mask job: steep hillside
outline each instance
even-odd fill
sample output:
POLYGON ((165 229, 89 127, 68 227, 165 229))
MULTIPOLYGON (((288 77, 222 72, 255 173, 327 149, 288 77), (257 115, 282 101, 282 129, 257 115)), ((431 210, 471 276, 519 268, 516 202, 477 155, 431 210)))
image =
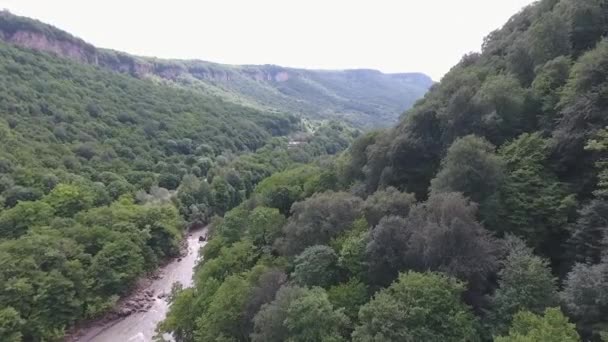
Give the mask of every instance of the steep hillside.
POLYGON ((118 298, 131 291, 138 278, 153 270, 165 260, 178 255, 180 242, 186 227, 206 224, 212 215, 221 215, 248 197, 261 179, 300 162, 308 162, 319 156, 336 153, 347 147, 358 131, 334 122, 317 126, 314 132, 302 130, 304 125, 296 115, 257 109, 193 90, 159 84, 49 54, 0 42, 0 223, 0 341, 59 341, 71 326, 80 321, 97 317, 112 310, 118 298))
POLYGON ((466 55, 394 128, 361 136, 340 157, 272 175, 258 185, 251 200, 228 212, 222 221, 214 222, 213 237, 203 251, 204 259, 195 276, 196 287, 179 292, 160 330, 173 333, 177 341, 242 341, 265 342, 296 341, 392 341, 599 342, 608 339, 608 15, 606 0, 541 0, 523 10, 486 38, 481 53, 466 55))
POLYGON ((298 114, 314 119, 344 119, 360 127, 370 127, 387 126, 395 122, 403 111, 411 107, 429 88, 433 82, 428 76, 419 73, 403 74, 385 74, 372 70, 355 70, 333 71, 307 70, 268 65, 232 66, 200 61, 164 60, 132 56, 121 52, 99 49, 67 33, 37 21, 13 15, 5 11, 0 13, 0 39, 21 46, 54 53, 81 62, 96 65, 140 78, 148 78, 189 88, 205 93, 224 97, 229 101, 252 107, 298 114))

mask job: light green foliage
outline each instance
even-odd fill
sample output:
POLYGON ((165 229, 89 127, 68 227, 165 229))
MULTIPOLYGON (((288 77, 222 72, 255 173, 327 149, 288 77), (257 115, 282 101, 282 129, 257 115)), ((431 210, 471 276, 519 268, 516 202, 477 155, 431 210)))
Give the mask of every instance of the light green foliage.
POLYGON ((259 255, 257 248, 249 241, 245 240, 234 243, 230 246, 225 246, 221 248, 217 257, 212 259, 205 260, 201 268, 196 272, 195 279, 197 285, 204 286, 205 282, 212 278, 222 281, 227 277, 231 275, 246 271, 254 265, 259 255))
POLYGON ((366 226, 364 230, 354 229, 347 234, 343 241, 339 252, 338 265, 349 273, 352 278, 356 278, 361 280, 365 279, 367 270, 366 251, 366 246, 368 241, 369 233, 366 226))
POLYGON ((241 318, 242 311, 251 290, 251 286, 247 280, 240 276, 234 275, 225 279, 225 280, 214 294, 205 313, 197 319, 197 329, 195 335, 196 341, 207 342, 214 342, 223 339, 230 341, 238 341, 246 339, 248 333, 242 329, 244 323, 241 318))
POLYGON ((568 79, 572 62, 567 56, 560 56, 548 62, 540 67, 534 80, 531 86, 532 91, 535 97, 540 101, 542 105, 541 109, 546 113, 542 118, 541 124, 543 128, 552 129, 555 124, 552 120, 554 120, 555 110, 560 98, 560 92, 568 79))
POLYGON ((378 292, 370 302, 362 307, 359 313, 359 323, 353 334, 353 341, 379 342, 398 341, 477 341, 476 320, 470 309, 462 302, 461 295, 464 290, 464 285, 452 278, 437 273, 422 273, 409 272, 400 275, 397 281, 388 288, 378 292))
POLYGON ((170 309, 166 317, 158 326, 156 330, 158 334, 167 333, 171 333, 176 340, 182 342, 191 342, 195 341, 195 333, 197 329, 197 322, 196 318, 201 317, 208 308, 214 296, 221 284, 220 282, 210 277, 205 283, 205 286, 199 289, 191 288, 182 290, 178 292, 171 302, 170 309))
POLYGON ((106 245, 95 256, 92 260, 89 271, 92 279, 97 279, 95 286, 97 290, 104 294, 123 294, 144 270, 143 252, 134 242, 127 240, 120 240, 106 245))
POLYGON ((252 211, 249 217, 249 221, 247 224, 249 228, 247 232, 248 235, 254 244, 259 247, 268 246, 272 246, 273 242, 280 236, 282 228, 285 222, 285 217, 280 213, 278 209, 265 207, 258 207, 252 211))
POLYGON ((225 216, 223 220, 215 229, 216 229, 215 233, 224 241, 229 244, 238 241, 243 234, 246 230, 249 225, 250 221, 249 216, 249 211, 243 208, 236 208, 228 212, 225 216))
POLYGON ((359 310, 360 307, 367 302, 369 298, 368 292, 368 287, 363 283, 358 280, 350 280, 349 282, 343 283, 333 286, 327 290, 329 300, 335 308, 343 308, 345 313, 352 322, 356 322, 359 310))
POLYGON ((308 165, 295 168, 279 173, 275 174, 261 182, 256 188, 256 192, 262 196, 264 202, 267 206, 279 209, 280 212, 285 215, 289 214, 292 204, 304 197, 304 188, 307 183, 313 181, 316 176, 321 170, 316 167, 308 165))
POLYGON ((595 163, 598 170, 598 183, 597 188, 594 192, 594 195, 601 198, 608 198, 608 159, 605 155, 606 152, 608 152, 608 129, 603 129, 598 132, 596 137, 587 144, 586 149, 593 151, 599 152, 603 154, 601 159, 595 163))
POLYGON ((589 92, 602 92, 606 86, 606 81, 604 77, 608 71, 608 41, 604 40, 597 44, 594 49, 588 52, 577 61, 572 68, 568 82, 564 90, 563 102, 568 103, 576 100, 576 96, 579 96, 589 92))
POLYGON ((548 308, 542 316, 526 311, 522 311, 516 314, 508 336, 495 337, 494 342, 551 342, 555 341, 566 342, 577 342, 581 340, 575 328, 575 325, 569 322, 567 317, 563 315, 559 308, 548 308))
POLYGON ((15 238, 24 234, 32 227, 45 225, 49 224, 53 216, 54 212, 53 208, 45 202, 38 201, 32 202, 24 201, 26 202, 20 202, 14 207, 1 212, 0 215, 0 237, 7 238, 15 238))
POLYGON ((348 319, 341 309, 334 309, 328 298, 327 293, 322 289, 317 287, 305 291, 303 295, 293 300, 287 309, 284 324, 287 330, 288 336, 285 342, 305 342, 309 341, 332 342, 337 342, 346 341, 343 334, 349 323, 348 319))
POLYGON ((8 342, 18 342, 22 341, 22 335, 20 331, 25 321, 20 317, 18 312, 11 307, 0 309, 0 340, 8 342))
POLYGON ((43 200, 52 206, 56 215, 63 217, 71 217, 81 211, 88 209, 93 205, 94 201, 93 195, 86 190, 77 186, 65 184, 58 184, 43 200))
POLYGON ((498 220, 491 228, 523 237, 529 244, 544 255, 554 259, 561 254, 560 245, 564 243, 565 229, 576 205, 573 195, 568 194, 567 189, 545 165, 547 161, 549 152, 547 142, 538 134, 524 134, 501 149, 500 153, 506 164, 507 175, 504 183, 500 190, 500 202, 498 220))

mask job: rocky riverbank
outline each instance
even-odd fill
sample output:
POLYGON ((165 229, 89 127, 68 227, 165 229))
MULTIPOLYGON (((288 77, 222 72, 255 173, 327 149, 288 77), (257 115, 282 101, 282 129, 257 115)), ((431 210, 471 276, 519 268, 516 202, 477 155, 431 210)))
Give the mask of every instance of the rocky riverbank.
POLYGON ((165 317, 168 307, 167 298, 174 283, 179 281, 185 287, 191 286, 192 281, 193 269, 198 260, 198 251, 206 242, 200 238, 206 234, 205 229, 190 232, 184 241, 181 250, 181 255, 160 268, 154 273, 147 277, 141 279, 131 294, 119 300, 114 309, 103 317, 92 322, 88 322, 73 330, 66 339, 67 342, 83 341, 109 342, 120 341, 152 341, 156 324, 165 317))

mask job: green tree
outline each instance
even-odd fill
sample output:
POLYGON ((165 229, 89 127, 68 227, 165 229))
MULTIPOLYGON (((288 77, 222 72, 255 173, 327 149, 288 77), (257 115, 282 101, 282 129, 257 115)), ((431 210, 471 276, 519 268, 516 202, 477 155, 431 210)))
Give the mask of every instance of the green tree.
POLYGON ((541 108, 543 112, 539 119, 539 123, 541 127, 548 131, 554 129, 557 110, 557 106, 560 100, 560 94, 569 77, 572 62, 569 57, 564 56, 560 56, 548 62, 539 68, 531 87, 532 92, 534 96, 541 104, 541 108))
POLYGON ((241 276, 237 275, 228 276, 212 297, 207 310, 197 321, 196 340, 201 342, 205 341, 214 342, 220 340, 233 341, 246 340, 248 332, 244 328, 241 316, 252 288, 250 283, 241 276))
POLYGON ((300 286, 316 286, 327 287, 338 281, 338 269, 337 265, 338 259, 337 255, 331 247, 322 245, 316 245, 307 248, 300 254, 295 257, 294 264, 294 270, 292 277, 300 286))
POLYGON ((19 203, 14 207, 0 213, 0 237, 7 238, 16 238, 26 233, 30 227, 43 226, 49 224, 54 214, 53 208, 47 203, 40 201, 28 202, 30 201, 24 201, 19 203))
POLYGON ((460 192, 480 205, 481 216, 485 218, 494 215, 496 207, 496 193, 503 179, 502 161, 494 152, 495 147, 482 138, 470 135, 456 140, 449 148, 437 175, 431 182, 431 192, 435 193, 448 192, 460 192))
POLYGON ((540 315, 547 308, 552 307, 558 304, 558 297, 555 277, 551 274, 551 270, 547 261, 533 254, 532 250, 525 246, 524 242, 515 238, 509 238, 506 247, 510 252, 502 263, 502 268, 498 273, 498 283, 499 287, 491 297, 491 310, 490 317, 494 335, 506 333, 513 317, 518 312, 524 310, 540 315))
POLYGON ((22 327, 26 322, 22 319, 17 311, 11 307, 7 307, 0 310, 0 340, 8 342, 18 342, 22 341, 22 336, 21 332, 22 327))
POLYGON ((462 302, 461 297, 465 285, 452 278, 436 273, 421 273, 409 272, 400 275, 397 281, 388 288, 378 292, 370 302, 362 307, 359 313, 360 324, 356 328, 353 334, 353 342, 374 341, 378 342, 389 341, 474 341, 478 340, 475 317, 469 308, 462 302))
POLYGON ((501 336, 494 339, 495 342, 551 342, 555 341, 572 342, 577 342, 581 341, 574 324, 570 323, 567 318, 562 313, 559 308, 549 308, 545 310, 543 317, 527 311, 521 311, 515 315, 512 325, 507 336, 501 336))
POLYGON ((479 123, 482 127, 485 137, 495 144, 500 144, 522 133, 531 126, 531 118, 525 114, 526 110, 525 103, 527 94, 527 90, 523 89, 518 80, 514 77, 508 74, 502 74, 488 77, 478 91, 474 98, 475 104, 483 114, 479 123))
POLYGON ((514 234, 523 238, 536 250, 555 261, 563 257, 562 246, 567 238, 567 225, 576 204, 574 196, 568 193, 565 186, 557 178, 545 165, 549 153, 547 141, 536 133, 522 135, 512 142, 501 148, 501 155, 505 161, 507 172, 506 179, 500 190, 500 203, 497 222, 489 227, 501 232, 514 234))
MULTIPOLYGON (((598 183, 597 188, 594 192, 594 195, 600 198, 608 198, 608 158, 604 157, 597 161, 595 165, 599 172, 598 177, 598 183)), ((601 129, 597 134, 595 139, 590 140, 586 147, 587 150, 595 151, 600 153, 608 151, 608 129, 601 129)))
POLYGON ((260 247, 267 246, 271 246, 274 242, 281 234, 283 225, 285 224, 285 217, 280 213, 278 209, 265 207, 256 207, 251 213, 249 217, 248 229, 247 234, 255 245, 260 247))
POLYGON ((378 224, 383 217, 391 215, 405 217, 409 214, 410 207, 415 203, 415 199, 414 195, 400 192, 399 190, 393 187, 389 187, 385 189, 377 191, 367 198, 363 206, 364 215, 369 225, 374 226, 378 224))
POLYGON ((225 242, 229 244, 238 241, 243 233, 245 232, 250 222, 249 217, 249 211, 243 208, 238 207, 234 209, 227 212, 222 223, 215 228, 217 233, 225 242))
POLYGON ((303 295, 297 298, 291 302, 287 310, 284 323, 287 330, 288 336, 285 342, 307 342, 311 341, 330 342, 335 342, 346 341, 343 334, 349 323, 348 319, 340 309, 334 309, 328 298, 327 293, 322 289, 316 287, 305 291, 303 295))
POLYGON ((71 217, 79 212, 93 207, 94 197, 87 189, 75 185, 65 184, 58 184, 43 200, 54 208, 56 215, 64 217, 71 217))
POLYGON ((292 208, 292 214, 284 228, 285 237, 278 241, 278 245, 283 253, 287 255, 295 255, 299 253, 309 246, 327 244, 334 238, 351 228, 354 221, 359 217, 362 205, 362 199, 344 192, 328 192, 317 194, 301 202, 295 203, 292 208))
POLYGON ((253 319, 254 325, 253 333, 251 335, 252 342, 285 342, 289 336, 289 331, 284 323, 289 308, 292 302, 305 295, 306 289, 295 286, 284 286, 277 292, 275 300, 268 304, 264 304, 253 319))
POLYGON ((388 217, 381 221, 379 225, 372 230, 366 250, 372 279, 381 285, 391 282, 398 272, 410 269, 420 271, 441 271, 467 282, 470 288, 476 292, 483 293, 487 284, 487 279, 497 268, 497 246, 494 238, 476 221, 476 207, 458 193, 433 194, 427 201, 414 207, 407 218, 388 217))
POLYGON ((581 330, 586 337, 597 335, 603 330, 608 322, 608 283, 606 280, 608 277, 608 260, 604 260, 602 263, 594 265, 576 264, 574 266, 565 279, 563 290, 560 294, 565 311, 572 317, 576 318, 581 330))
POLYGON ((97 280, 93 286, 104 294, 124 293, 144 271, 144 262, 141 249, 132 241, 124 239, 105 245, 102 249, 92 260, 89 272, 92 278, 97 280))
POLYGON ((367 271, 366 248, 368 241, 369 233, 367 230, 363 231, 358 231, 356 230, 349 233, 343 242, 339 252, 338 265, 349 273, 350 277, 362 280, 364 279, 367 271))
POLYGON ((368 287, 363 283, 356 279, 333 286, 327 290, 329 300, 335 308, 343 308, 345 313, 351 322, 356 322, 360 307, 366 303, 369 298, 368 291, 368 287))
POLYGON ((579 212, 579 217, 572 227, 572 234, 568 242, 571 256, 577 262, 595 264, 601 262, 602 254, 608 250, 608 202, 602 198, 602 200, 596 199, 584 206, 579 212))

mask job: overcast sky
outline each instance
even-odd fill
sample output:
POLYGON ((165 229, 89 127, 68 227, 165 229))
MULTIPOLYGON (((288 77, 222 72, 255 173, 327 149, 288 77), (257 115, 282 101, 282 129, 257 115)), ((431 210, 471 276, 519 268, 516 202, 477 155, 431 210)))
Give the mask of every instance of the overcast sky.
POLYGON ((32 17, 57 26, 97 46, 128 52, 133 54, 166 58, 193 58, 229 64, 276 64, 285 66, 328 69, 371 68, 389 72, 421 71, 438 80, 467 52, 479 50, 483 37, 506 22, 508 18, 534 0, 299 0, 170 0, 0 0, 0 8, 5 8, 16 14, 32 17))

